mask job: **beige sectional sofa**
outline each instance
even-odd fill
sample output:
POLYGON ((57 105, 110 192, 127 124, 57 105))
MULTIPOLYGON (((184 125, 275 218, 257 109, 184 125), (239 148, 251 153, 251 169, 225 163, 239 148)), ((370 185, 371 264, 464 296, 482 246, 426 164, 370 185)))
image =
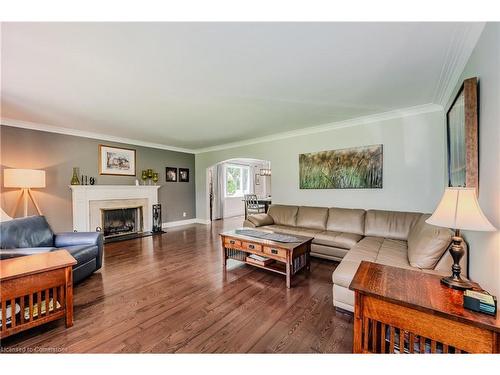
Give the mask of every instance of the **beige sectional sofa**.
MULTIPOLYGON (((361 261, 365 260, 388 265, 448 275, 451 271, 452 259, 447 250, 453 234, 451 230, 430 225, 424 222, 430 215, 421 213, 355 209, 314 207, 281 205, 272 205, 267 214, 252 215, 244 222, 244 226, 284 233, 310 236, 314 238, 311 249, 311 255, 341 262, 333 273, 333 301, 335 306, 353 312, 354 300, 353 292, 347 289, 361 261)), ((466 255, 462 260, 462 269, 466 270, 466 255)))

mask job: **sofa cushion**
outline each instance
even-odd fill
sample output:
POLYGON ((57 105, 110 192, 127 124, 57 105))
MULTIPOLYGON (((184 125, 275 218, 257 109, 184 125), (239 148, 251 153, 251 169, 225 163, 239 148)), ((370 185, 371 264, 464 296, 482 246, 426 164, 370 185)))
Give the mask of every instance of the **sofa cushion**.
POLYGON ((383 244, 384 240, 383 238, 371 237, 365 237, 351 248, 332 274, 332 279, 335 284, 348 288, 362 260, 374 262, 378 255, 379 251, 383 244))
POLYGON ((329 209, 328 218, 326 229, 329 231, 343 232, 352 233, 360 235, 364 235, 365 217, 365 210, 359 209, 355 209, 339 208, 333 207, 329 209))
POLYGON ((342 260, 349 250, 336 247, 328 246, 317 244, 313 242, 311 248, 311 254, 315 256, 327 259, 338 261, 342 261, 342 260))
POLYGON ((365 236, 381 237, 386 238, 400 240, 407 240, 410 230, 417 222, 421 216, 421 213, 403 212, 392 211, 372 210, 367 210, 365 218, 365 236))
POLYGON ((29 216, 31 217, 18 218, 0 223, 0 248, 4 249, 21 248, 48 247, 54 246, 54 234, 51 229, 44 216, 29 216))
POLYGON ((280 225, 291 226, 296 226, 296 217, 298 210, 298 206, 278 205, 271 205, 267 213, 272 217, 274 224, 280 225))
POLYGON ((337 247, 347 249, 351 249, 356 243, 362 239, 362 236, 358 234, 338 232, 334 231, 326 231, 317 233, 314 237, 313 243, 329 246, 337 247))
POLYGON ((328 214, 328 208, 315 207, 311 207, 301 206, 298 210, 296 222, 296 226, 306 228, 321 230, 325 230, 328 214))
POLYGON ((365 237, 355 245, 349 251, 344 258, 345 260, 362 262, 360 261, 364 260, 370 261, 374 262, 384 241, 384 238, 374 237, 365 237))
POLYGON ((407 245, 407 241, 388 239, 384 239, 382 244, 380 248, 375 262, 381 264, 402 268, 411 268, 409 261, 408 263, 407 245))
POLYGON ((453 233, 450 229, 434 226, 426 223, 425 220, 431 216, 427 214, 422 216, 411 230, 408 237, 408 255, 409 263, 414 267, 425 269, 433 269, 448 247, 451 241, 453 233))
POLYGON ((320 230, 313 229, 288 226, 280 225, 272 225, 268 226, 265 226, 261 228, 264 229, 268 229, 273 231, 274 232, 287 234, 300 236, 313 237, 318 233, 320 233, 320 230))
POLYGON ((267 214, 263 213, 259 214, 249 215, 247 219, 249 221, 257 227, 258 227, 266 225, 270 225, 274 224, 274 222, 271 216, 267 214))

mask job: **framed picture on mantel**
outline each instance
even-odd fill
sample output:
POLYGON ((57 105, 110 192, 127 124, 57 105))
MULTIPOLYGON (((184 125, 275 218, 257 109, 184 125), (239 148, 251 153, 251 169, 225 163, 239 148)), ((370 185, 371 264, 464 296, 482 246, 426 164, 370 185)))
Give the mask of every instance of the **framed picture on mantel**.
POLYGON ((106 175, 129 176, 136 176, 136 150, 134 149, 121 148, 103 145, 99 145, 99 175, 106 175))
POLYGON ((478 106, 477 77, 465 79, 447 114, 447 142, 448 176, 448 186, 453 187, 471 187, 478 188, 478 106))

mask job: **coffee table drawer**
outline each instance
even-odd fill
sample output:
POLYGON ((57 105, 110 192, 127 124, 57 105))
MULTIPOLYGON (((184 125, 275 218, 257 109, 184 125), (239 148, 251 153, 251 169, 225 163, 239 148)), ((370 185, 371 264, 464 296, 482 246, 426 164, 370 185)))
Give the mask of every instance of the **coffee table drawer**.
POLYGON ((257 251, 258 252, 262 252, 262 245, 252 243, 244 242, 242 241, 241 245, 243 249, 248 250, 253 252, 257 251))
POLYGON ((286 259, 286 250, 283 250, 283 249, 266 246, 263 247, 263 251, 266 255, 267 254, 275 256, 286 259))
POLYGON ((224 243, 225 245, 226 246, 236 248, 241 248, 242 244, 243 243, 239 240, 234 239, 226 238, 224 243))

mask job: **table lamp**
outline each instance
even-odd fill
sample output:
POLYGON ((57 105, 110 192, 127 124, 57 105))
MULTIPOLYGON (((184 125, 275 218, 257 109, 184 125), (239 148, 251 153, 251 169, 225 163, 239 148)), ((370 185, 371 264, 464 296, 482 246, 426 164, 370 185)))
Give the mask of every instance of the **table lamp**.
POLYGON ((38 214, 41 215, 41 211, 32 193, 31 188, 43 188, 46 186, 45 181, 45 171, 41 170, 27 169, 4 169, 4 187, 9 188, 22 188, 21 192, 12 211, 10 216, 14 217, 14 216, 21 201, 24 197, 24 216, 28 216, 28 197, 30 198, 34 205, 38 214))
POLYGON ((472 288, 472 284, 468 281, 464 280, 460 277, 461 267, 459 263, 465 252, 464 248, 463 239, 460 235, 460 230, 485 231, 495 231, 496 229, 488 220, 483 213, 479 205, 476 195, 476 188, 447 187, 441 199, 441 200, 433 214, 425 222, 437 226, 452 228, 455 231, 449 251, 453 259, 452 271, 452 275, 441 279, 441 283, 451 288, 463 290, 472 288))

